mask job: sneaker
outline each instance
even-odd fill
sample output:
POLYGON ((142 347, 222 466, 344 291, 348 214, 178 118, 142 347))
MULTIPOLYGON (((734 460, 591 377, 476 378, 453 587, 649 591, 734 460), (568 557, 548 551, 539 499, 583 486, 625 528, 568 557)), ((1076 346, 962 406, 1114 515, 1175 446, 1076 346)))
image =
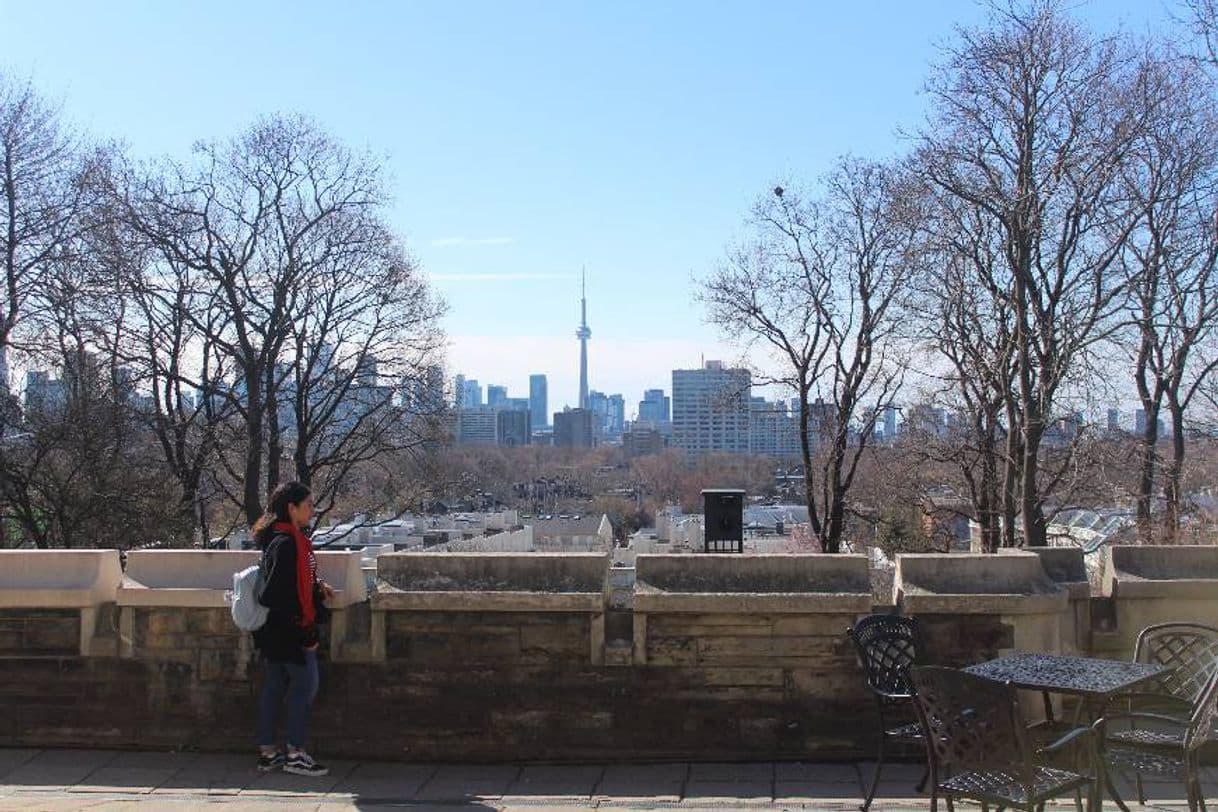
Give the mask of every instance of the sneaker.
POLYGON ((286 759, 285 753, 281 751, 277 751, 271 755, 260 753, 258 761, 258 769, 263 772, 269 772, 284 766, 286 759))
POLYGON ((300 775, 317 777, 328 775, 328 768, 314 761, 312 757, 303 751, 297 751, 287 757, 283 767, 284 772, 300 775))

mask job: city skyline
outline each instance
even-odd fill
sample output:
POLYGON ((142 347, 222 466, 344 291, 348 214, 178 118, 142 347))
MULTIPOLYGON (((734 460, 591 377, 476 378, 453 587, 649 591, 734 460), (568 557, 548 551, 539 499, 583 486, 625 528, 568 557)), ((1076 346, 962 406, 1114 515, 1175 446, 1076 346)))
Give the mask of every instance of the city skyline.
MULTIPOLYGON (((571 338, 582 265, 588 268, 589 323, 596 323, 596 341, 588 343, 590 387, 631 397, 648 387, 670 388, 672 368, 698 369, 704 359, 738 360, 692 299, 693 279, 710 273, 739 234, 751 204, 780 178, 814 179, 843 152, 882 158, 903 150, 899 129, 919 126, 925 111, 920 86, 954 26, 978 23, 986 16, 985 4, 956 0, 925 6, 822 8, 796 3, 715 7, 629 3, 594 8, 551 4, 523 9, 488 3, 386 6, 350 14, 320 3, 298 3, 290 16, 269 5, 133 6, 116 15, 111 7, 85 3, 7 4, 5 70, 29 81, 61 106, 68 124, 102 142, 120 141, 137 160, 186 159, 196 140, 227 139, 271 112, 302 113, 353 146, 383 158, 392 177, 392 223, 450 308, 443 324, 449 338, 447 368, 524 391, 530 372, 549 374, 551 407, 578 404, 578 345, 571 338), (226 60, 215 60, 216 42, 225 42, 226 60)), ((1082 4, 1074 13, 1097 30, 1164 30, 1171 26, 1167 7, 1126 0, 1082 4)))

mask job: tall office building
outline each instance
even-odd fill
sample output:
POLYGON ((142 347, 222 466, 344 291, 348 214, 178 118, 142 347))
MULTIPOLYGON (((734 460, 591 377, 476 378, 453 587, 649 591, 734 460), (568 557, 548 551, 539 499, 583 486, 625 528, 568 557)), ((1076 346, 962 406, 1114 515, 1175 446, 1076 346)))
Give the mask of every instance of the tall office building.
POLYGON ((646 423, 654 427, 660 427, 670 422, 671 404, 670 398, 665 395, 663 389, 649 389, 644 392, 643 400, 639 403, 638 414, 638 422, 646 423))
POLYGON ((608 399, 606 395, 599 391, 594 390, 587 393, 585 409, 591 413, 592 426, 595 437, 600 438, 607 436, 608 422, 608 399))
POLYGON ((897 408, 890 404, 883 408, 883 427, 884 441, 890 443, 895 441, 897 433, 897 408))
POLYGON ((459 373, 454 380, 454 403, 456 408, 461 409, 477 408, 483 405, 481 387, 476 379, 467 379, 459 373))
POLYGON ((461 445, 472 445, 495 446, 499 441, 498 410, 483 406, 462 408, 454 413, 455 425, 454 433, 456 442, 461 445))
POLYGON ((530 413, 525 409, 503 409, 498 411, 497 416, 498 444, 504 446, 521 446, 530 444, 531 438, 530 413))
POLYGON ((624 397, 620 393, 610 395, 607 400, 607 412, 606 435, 612 437, 620 437, 624 430, 625 422, 625 408, 624 397))
POLYGON ((750 426, 749 433, 750 453, 776 457, 791 457, 800 455, 798 424, 797 418, 790 415, 787 404, 781 401, 769 402, 760 397, 753 397, 750 403, 750 426))
POLYGON ((749 408, 751 393, 751 372, 741 368, 724 368, 720 361, 707 361, 702 369, 672 370, 672 409, 673 445, 693 453, 702 453, 715 451, 745 453, 749 452, 749 408))
POLYGON ((501 408, 506 405, 507 397, 507 387, 505 386, 488 384, 486 388, 487 400, 486 405, 501 408))
POLYGON ((583 409, 569 409, 565 411, 554 413, 554 427, 553 444, 557 447, 578 447, 585 448, 594 446, 593 416, 590 411, 583 409))
POLYGON ((547 415, 548 385, 546 374, 534 374, 529 377, 529 408, 532 426, 535 430, 540 429, 548 425, 547 415))

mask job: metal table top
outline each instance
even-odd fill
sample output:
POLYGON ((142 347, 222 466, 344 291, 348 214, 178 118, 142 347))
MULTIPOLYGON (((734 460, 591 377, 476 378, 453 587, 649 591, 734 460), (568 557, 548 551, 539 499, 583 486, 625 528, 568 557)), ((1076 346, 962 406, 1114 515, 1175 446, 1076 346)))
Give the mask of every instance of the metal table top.
POLYGON ((1101 698, 1128 691, 1170 670, 1162 665, 1072 656, 1037 653, 1016 652, 1011 654, 968 667, 964 671, 999 681, 1008 681, 1020 688, 1058 693, 1101 698))

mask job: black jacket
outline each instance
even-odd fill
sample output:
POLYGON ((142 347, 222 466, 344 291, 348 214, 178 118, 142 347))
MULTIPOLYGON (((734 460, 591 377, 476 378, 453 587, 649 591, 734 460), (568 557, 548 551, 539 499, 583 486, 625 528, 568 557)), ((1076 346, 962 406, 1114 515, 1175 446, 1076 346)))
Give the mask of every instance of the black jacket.
MULTIPOLYGON (((259 601, 269 609, 266 623, 253 633, 255 645, 268 660, 304 664, 304 647, 318 643, 319 637, 316 623, 306 629, 300 625, 302 610, 297 590, 297 554, 295 540, 288 534, 276 533, 265 546, 260 564, 265 586, 259 601)), ((317 617, 321 619, 324 609, 321 605, 319 588, 314 577, 314 601, 317 617)))

